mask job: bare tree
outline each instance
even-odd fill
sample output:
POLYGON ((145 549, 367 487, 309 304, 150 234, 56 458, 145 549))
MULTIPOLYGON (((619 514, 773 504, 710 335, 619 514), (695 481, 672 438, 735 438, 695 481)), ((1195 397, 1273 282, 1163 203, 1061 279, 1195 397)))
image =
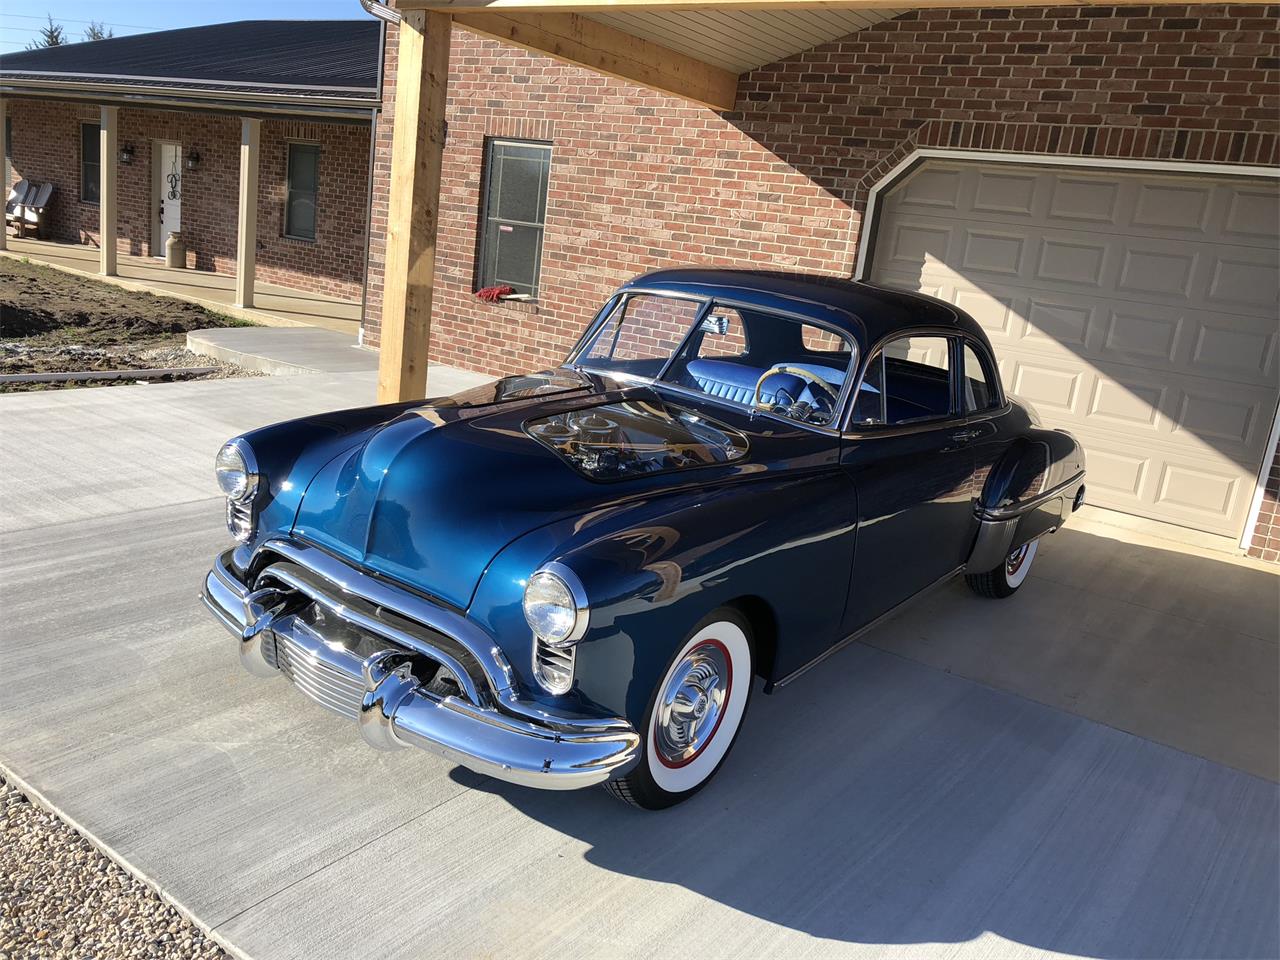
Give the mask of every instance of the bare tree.
POLYGON ((83 36, 85 41, 93 41, 111 38, 115 35, 111 28, 105 28, 103 22, 91 21, 89 25, 85 30, 83 36))
POLYGON ((53 22, 51 15, 47 14, 48 24, 40 28, 40 35, 28 45, 27 49, 32 50, 62 45, 67 42, 63 25, 53 22))

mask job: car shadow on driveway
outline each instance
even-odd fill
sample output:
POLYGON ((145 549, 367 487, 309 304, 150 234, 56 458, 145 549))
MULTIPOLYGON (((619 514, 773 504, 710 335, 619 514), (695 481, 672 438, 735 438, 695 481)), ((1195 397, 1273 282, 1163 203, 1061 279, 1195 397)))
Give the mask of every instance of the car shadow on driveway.
MULTIPOLYGON (((687 803, 659 814, 630 810, 598 790, 566 795, 520 789, 455 769, 455 781, 490 792, 521 813, 587 844, 586 860, 615 873, 673 884, 752 916, 820 938, 866 944, 957 943, 990 934, 1036 948, 1098 958, 1280 957, 1276 904, 1280 896, 1280 788, 1268 780, 1059 709, 876 649, 921 636, 1002 619, 1031 627, 1022 643, 1048 642, 1035 611, 1076 602, 1067 625, 1082 630, 1094 610, 1114 631, 1158 629, 1149 607, 1109 607, 1105 588, 1090 587, 1089 608, 1078 607, 1080 585, 1066 554, 1087 558, 1104 549, 1113 559, 1110 574, 1127 564, 1161 564, 1166 576, 1192 583, 1221 563, 1203 558, 1155 558, 1150 548, 1090 543, 1085 533, 1058 541, 1064 553, 1013 605, 971 599, 962 590, 892 622, 811 673, 771 698, 756 691, 738 743, 715 781, 687 803)), ((1031 658, 1045 692, 1054 688, 1055 657, 1031 658)), ((1224 639, 1194 625, 1183 631, 1211 645, 1224 639)), ((1170 637, 1170 655, 1186 657, 1189 640, 1170 637)), ((958 663, 962 641, 953 637, 944 646, 958 663)), ((1109 685, 1118 683, 1114 662, 1106 667, 1109 685)), ((1245 568, 1246 588, 1277 582, 1252 580, 1245 568)), ((1220 578, 1205 587, 1229 595, 1220 578)), ((1277 738, 1274 722, 1257 736, 1277 738)), ((1195 604, 1184 593, 1168 603, 1195 604)))

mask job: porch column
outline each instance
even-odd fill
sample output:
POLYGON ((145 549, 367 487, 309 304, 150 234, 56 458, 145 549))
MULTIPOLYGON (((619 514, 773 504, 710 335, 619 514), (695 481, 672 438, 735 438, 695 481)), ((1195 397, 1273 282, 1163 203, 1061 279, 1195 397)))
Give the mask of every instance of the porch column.
POLYGON ((253 307, 256 260, 259 146, 261 120, 247 117, 242 119, 240 158, 237 249, 238 253, 235 294, 235 306, 253 307))
MULTIPOLYGON (((4 180, 0 186, 3 190, 3 194, 7 199, 11 186, 10 181, 8 157, 9 147, 7 139, 7 105, 4 99, 0 97, 0 176, 4 180)), ((7 221, 0 223, 0 251, 7 249, 7 238, 8 226, 7 221)))
POLYGON ((404 12, 398 33, 398 56, 383 303, 380 337, 378 402, 387 403, 425 397, 446 109, 451 19, 448 14, 415 10, 404 12))
POLYGON ((99 198, 100 220, 100 273, 105 276, 117 275, 117 251, 116 196, 118 149, 118 106, 102 106, 100 121, 100 193, 99 198))

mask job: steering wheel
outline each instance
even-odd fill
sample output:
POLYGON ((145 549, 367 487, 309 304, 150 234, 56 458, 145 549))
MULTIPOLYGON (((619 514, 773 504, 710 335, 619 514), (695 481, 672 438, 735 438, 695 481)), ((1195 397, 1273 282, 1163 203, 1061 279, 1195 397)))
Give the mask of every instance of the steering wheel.
POLYGON ((767 370, 759 377, 754 390, 752 408, 759 408, 761 395, 763 386, 767 379, 778 374, 789 374, 799 377, 828 396, 833 410, 838 400, 838 392, 826 381, 816 374, 806 368, 784 364, 777 364, 767 370))

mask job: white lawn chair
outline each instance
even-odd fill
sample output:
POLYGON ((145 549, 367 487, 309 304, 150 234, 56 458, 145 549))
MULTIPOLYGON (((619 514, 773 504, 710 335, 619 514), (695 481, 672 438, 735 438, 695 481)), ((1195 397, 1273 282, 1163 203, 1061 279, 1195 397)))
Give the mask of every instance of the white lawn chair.
POLYGON ((43 237, 47 234, 45 216, 54 188, 52 183, 47 182, 34 189, 34 194, 20 205, 17 226, 18 236, 24 236, 27 228, 35 228, 38 239, 43 237))
POLYGON ((17 223, 20 217, 19 208, 29 199, 34 199, 34 185, 23 179, 15 183, 9 192, 5 207, 5 217, 6 223, 17 223))

